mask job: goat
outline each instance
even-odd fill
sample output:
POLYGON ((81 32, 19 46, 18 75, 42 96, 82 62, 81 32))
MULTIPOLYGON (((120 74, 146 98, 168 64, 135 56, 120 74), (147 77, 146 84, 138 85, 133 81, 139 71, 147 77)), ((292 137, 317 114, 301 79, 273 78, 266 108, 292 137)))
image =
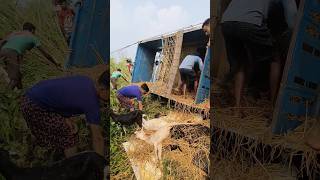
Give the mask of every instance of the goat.
POLYGON ((121 124, 123 126, 128 126, 132 125, 136 123, 140 126, 138 127, 142 127, 142 111, 138 110, 133 111, 126 114, 117 114, 110 110, 110 117, 117 123, 121 124))
POLYGON ((161 160, 162 150, 162 141, 167 138, 170 134, 170 128, 172 127, 166 126, 164 127, 163 127, 157 131, 152 135, 148 137, 144 132, 143 129, 140 131, 136 131, 135 133, 136 137, 142 140, 147 142, 149 144, 153 145, 154 147, 155 156, 157 161, 159 161, 161 160))
POLYGON ((34 167, 30 168, 25 168, 19 167, 10 160, 9 152, 4 150, 0 150, 0 173, 8 180, 57 180, 55 179, 64 180, 103 180, 103 170, 106 163, 103 157, 94 152, 86 152, 80 153, 67 159, 57 162, 49 166, 34 167))
POLYGON ((161 160, 162 148, 162 141, 166 139, 170 134, 170 130, 173 126, 180 125, 185 125, 189 124, 196 125, 193 123, 169 123, 165 121, 158 118, 151 120, 146 121, 145 118, 142 118, 143 125, 141 130, 140 131, 136 131, 135 134, 137 138, 147 142, 149 144, 154 146, 154 149, 156 160, 159 161, 161 160), (146 136, 143 129, 149 130, 156 131, 155 133, 149 136, 146 136))
POLYGON ((143 115, 142 120, 142 128, 149 130, 156 131, 160 129, 160 128, 168 125, 169 123, 165 121, 160 117, 161 118, 157 118, 150 120, 145 120, 148 119, 147 116, 143 115))

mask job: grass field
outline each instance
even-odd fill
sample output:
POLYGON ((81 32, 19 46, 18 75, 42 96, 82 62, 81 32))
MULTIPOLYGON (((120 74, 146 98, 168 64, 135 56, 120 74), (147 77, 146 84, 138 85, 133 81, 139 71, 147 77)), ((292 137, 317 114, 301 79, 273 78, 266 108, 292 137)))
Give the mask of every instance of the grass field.
MULTIPOLYGON (((0 148, 10 151, 12 158, 18 166, 29 167, 40 165, 45 165, 53 161, 53 153, 45 148, 41 148, 33 143, 30 131, 27 127, 25 121, 22 116, 19 109, 19 100, 26 90, 36 83, 42 80, 63 76, 64 73, 56 69, 55 66, 47 62, 43 56, 36 50, 31 50, 25 54, 21 69, 23 76, 23 89, 13 91, 7 88, 7 83, 4 78, 0 75, 0 119, 1 123, 0 130, 0 148)), ((37 27, 36 36, 39 37, 42 46, 58 61, 63 65, 67 52, 67 45, 63 36, 57 23, 57 19, 54 13, 52 5, 46 0, 40 0, 32 1, 28 6, 23 9, 18 9, 14 1, 8 0, 0 0, 0 39, 12 31, 20 31, 24 22, 31 22, 37 27)), ((80 144, 79 151, 90 148, 89 134, 84 121, 78 123, 79 129, 80 144)), ((108 128, 106 114, 102 114, 102 117, 104 129, 108 128)), ((0 61, 0 67, 4 64, 0 61)), ((0 180, 4 179, 0 175, 0 180)))

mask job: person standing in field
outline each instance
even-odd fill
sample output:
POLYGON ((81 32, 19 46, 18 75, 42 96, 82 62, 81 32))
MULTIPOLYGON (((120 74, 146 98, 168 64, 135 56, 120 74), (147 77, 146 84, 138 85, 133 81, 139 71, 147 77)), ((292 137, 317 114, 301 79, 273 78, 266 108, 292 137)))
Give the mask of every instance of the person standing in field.
POLYGON ((10 80, 9 85, 12 90, 16 87, 19 89, 22 89, 22 75, 20 71, 20 65, 23 60, 23 56, 26 51, 36 47, 47 59, 58 67, 62 66, 50 56, 41 46, 40 40, 35 36, 35 31, 36 29, 34 25, 28 22, 23 24, 23 31, 13 32, 5 37, 0 41, 0 60, 4 59, 5 68, 10 80))
POLYGON ((111 79, 111 83, 113 87, 112 88, 112 89, 117 90, 117 86, 118 86, 117 82, 119 78, 123 78, 125 81, 129 83, 122 73, 121 74, 121 69, 118 69, 112 73, 111 77, 110 81, 111 79))
POLYGON ((61 9, 58 14, 60 27, 63 32, 64 35, 66 39, 68 44, 70 43, 71 36, 73 28, 73 19, 75 15, 74 11, 70 8, 69 7, 67 2, 65 0, 62 5, 61 9))
POLYGON ((60 12, 61 8, 62 0, 53 0, 54 8, 55 12, 58 14, 60 12))
POLYGON ((132 76, 132 69, 133 65, 131 59, 126 59, 126 65, 128 69, 128 71, 132 76))
POLYGON ((201 73, 203 69, 203 62, 200 56, 200 52, 201 50, 202 49, 198 48, 196 53, 192 55, 187 55, 183 60, 179 67, 179 70, 181 79, 181 83, 179 86, 179 92, 181 92, 182 90, 184 98, 186 98, 186 93, 187 87, 189 91, 194 90, 194 92, 197 92, 198 82, 197 76, 198 77, 199 77, 199 73, 201 73))
POLYGON ((99 78, 98 82, 96 83, 87 76, 73 76, 47 80, 41 81, 26 91, 22 98, 20 107, 24 118, 29 128, 40 146, 57 150, 64 153, 67 158, 73 155, 77 152, 78 136, 76 122, 71 118, 84 114, 86 118, 86 122, 91 133, 93 150, 102 156, 104 156, 104 139, 102 134, 100 110, 100 99, 104 102, 108 101, 107 84, 108 73, 104 72, 99 78))
POLYGON ((149 87, 145 83, 140 86, 136 85, 132 85, 124 87, 117 91, 117 96, 116 96, 119 102, 121 107, 124 107, 130 110, 131 112, 134 111, 134 99, 137 99, 138 103, 139 110, 142 110, 143 108, 142 100, 142 96, 146 95, 149 91, 149 87))

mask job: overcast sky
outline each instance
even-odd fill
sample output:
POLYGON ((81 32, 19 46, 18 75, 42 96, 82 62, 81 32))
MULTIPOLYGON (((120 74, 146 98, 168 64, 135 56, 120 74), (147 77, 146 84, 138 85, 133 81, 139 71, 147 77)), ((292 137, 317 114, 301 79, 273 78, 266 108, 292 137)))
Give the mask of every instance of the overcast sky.
MULTIPOLYGON (((111 52, 135 42, 184 27, 201 23, 210 16, 210 0, 110 0, 111 16, 110 23, 111 30, 110 34, 111 42, 110 41, 111 52)), ((136 50, 136 45, 116 53, 112 53, 111 56, 117 58, 124 56, 134 58, 136 50)))

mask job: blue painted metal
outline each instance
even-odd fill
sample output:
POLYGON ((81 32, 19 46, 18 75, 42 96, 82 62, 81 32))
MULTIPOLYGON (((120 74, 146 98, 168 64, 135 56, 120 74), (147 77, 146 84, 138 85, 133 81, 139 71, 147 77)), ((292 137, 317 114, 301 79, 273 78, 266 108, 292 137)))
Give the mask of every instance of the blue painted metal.
POLYGON ((137 50, 134 65, 134 69, 132 78, 132 82, 136 83, 137 82, 147 82, 151 81, 152 77, 153 70, 155 57, 156 53, 156 50, 145 47, 143 44, 139 44, 137 50))
MULTIPOLYGON (((135 59, 133 75, 132 76, 132 82, 149 82, 151 81, 154 68, 154 63, 156 52, 162 48, 163 42, 161 38, 160 39, 148 42, 138 44, 138 46, 135 59)), ((198 89, 195 102, 197 104, 201 103, 209 97, 210 87, 210 60, 211 52, 207 49, 205 60, 203 73, 201 75, 198 89)), ((197 43, 197 45, 202 46, 207 38, 201 29, 185 33, 184 36, 183 43, 197 43)))
POLYGON ((288 61, 286 65, 286 69, 281 87, 279 92, 278 99, 275 109, 273 119, 273 133, 280 134, 285 133, 296 128, 303 122, 299 121, 306 116, 310 117, 318 115, 320 106, 319 103, 320 76, 318 74, 320 67, 320 21, 312 18, 312 13, 320 13, 320 0, 306 0, 301 3, 302 8, 300 13, 302 13, 299 19, 299 23, 297 27, 295 36, 293 39, 293 43, 290 50, 291 57, 288 57, 288 61), (312 28, 315 32, 314 36, 310 34, 312 28))
POLYGON ((75 26, 71 38, 70 45, 70 49, 72 49, 72 53, 70 55, 67 59, 65 66, 68 68, 73 66, 80 67, 91 67, 95 65, 99 64, 97 56, 100 56, 103 60, 105 64, 109 58, 109 37, 110 39, 109 30, 109 0, 83 0, 82 3, 76 3, 76 16, 74 22, 75 26))
POLYGON ((197 92, 196 97, 195 103, 198 104, 203 102, 209 97, 210 87, 210 65, 211 53, 210 48, 211 47, 207 48, 207 51, 204 63, 203 73, 202 71, 201 75, 197 92))

